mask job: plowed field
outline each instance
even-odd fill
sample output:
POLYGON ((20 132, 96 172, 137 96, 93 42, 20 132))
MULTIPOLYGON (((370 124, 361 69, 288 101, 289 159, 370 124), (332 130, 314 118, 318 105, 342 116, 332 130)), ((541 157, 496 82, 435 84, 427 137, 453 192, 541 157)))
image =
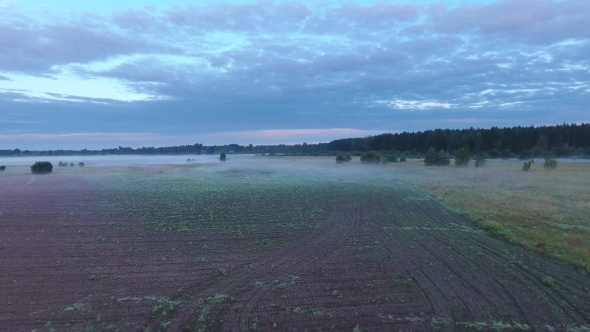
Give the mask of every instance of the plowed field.
POLYGON ((411 184, 392 179, 352 180, 336 176, 290 176, 269 171, 202 171, 197 167, 156 166, 140 168, 109 168, 55 173, 43 176, 23 175, 2 178, 0 201, 0 330, 5 331, 183 331, 326 331, 351 331, 357 327, 362 331, 434 330, 455 331, 488 330, 582 330, 590 328, 590 279, 561 264, 488 236, 411 184))

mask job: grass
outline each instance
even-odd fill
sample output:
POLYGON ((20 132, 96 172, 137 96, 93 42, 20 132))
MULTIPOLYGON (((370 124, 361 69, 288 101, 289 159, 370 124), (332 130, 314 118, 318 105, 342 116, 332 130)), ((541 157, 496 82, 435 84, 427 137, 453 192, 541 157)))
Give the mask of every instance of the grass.
POLYGON ((590 163, 561 162, 555 171, 544 171, 541 165, 534 165, 529 172, 522 172, 520 161, 514 160, 505 161, 490 160, 485 168, 455 168, 449 167, 427 168, 416 166, 401 168, 403 179, 417 184, 430 192, 443 203, 466 216, 494 236, 504 239, 566 263, 586 273, 590 272, 590 228, 587 223, 587 217, 590 213, 590 163))

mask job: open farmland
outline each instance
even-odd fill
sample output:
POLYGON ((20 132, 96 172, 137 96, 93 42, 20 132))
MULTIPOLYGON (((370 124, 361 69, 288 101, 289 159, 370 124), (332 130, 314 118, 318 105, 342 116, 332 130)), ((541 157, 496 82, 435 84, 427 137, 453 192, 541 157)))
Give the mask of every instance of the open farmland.
POLYGON ((0 196, 0 329, 11 331, 51 330, 68 331, 177 331, 182 330, 203 331, 242 330, 351 331, 357 326, 362 331, 419 330, 582 330, 590 328, 590 280, 567 266, 487 235, 465 218, 440 204, 435 198, 407 180, 413 180, 411 164, 400 166, 336 165, 332 159, 265 159, 269 164, 195 164, 180 166, 109 167, 57 170, 46 176, 33 176, 21 170, 3 175, 0 196))

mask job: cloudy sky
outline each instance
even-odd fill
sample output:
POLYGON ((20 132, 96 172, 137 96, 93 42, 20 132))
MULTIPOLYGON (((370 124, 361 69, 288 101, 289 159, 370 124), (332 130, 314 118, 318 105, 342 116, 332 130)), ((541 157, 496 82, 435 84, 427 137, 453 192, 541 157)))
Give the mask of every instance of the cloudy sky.
POLYGON ((357 137, 378 133, 435 129, 590 122, 590 0, 404 1, 232 1, 141 0, 125 1, 97 0, 0 0, 0 149, 104 148, 122 146, 162 146, 182 144, 259 144, 317 142, 346 137, 357 137))

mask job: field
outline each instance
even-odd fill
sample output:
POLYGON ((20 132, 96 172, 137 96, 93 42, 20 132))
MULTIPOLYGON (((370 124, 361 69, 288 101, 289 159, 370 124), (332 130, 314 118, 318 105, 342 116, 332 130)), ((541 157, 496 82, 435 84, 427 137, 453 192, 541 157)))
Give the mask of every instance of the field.
POLYGON ((56 169, 51 175, 33 176, 22 167, 0 174, 0 294, 0 331, 275 331, 508 330, 586 330, 590 328, 590 279, 570 266, 577 262, 546 254, 553 251, 550 226, 560 231, 558 236, 581 238, 563 247, 564 252, 587 245, 584 227, 588 201, 571 202, 573 196, 589 194, 575 177, 583 175, 587 166, 563 165, 566 184, 551 193, 525 195, 527 186, 535 188, 549 175, 536 170, 523 175, 517 163, 491 163, 487 169, 426 168, 415 162, 375 166, 356 163, 338 165, 330 158, 233 158, 224 163, 197 163, 180 165, 114 166, 56 169), (518 241, 520 235, 541 228, 535 240, 544 240, 546 245, 526 247, 534 240, 518 241), (563 208, 576 218, 554 224, 563 208), (528 208, 530 223, 515 223, 528 208), (475 190, 486 184, 490 191, 475 190), (499 177, 509 184, 497 185, 499 177))

